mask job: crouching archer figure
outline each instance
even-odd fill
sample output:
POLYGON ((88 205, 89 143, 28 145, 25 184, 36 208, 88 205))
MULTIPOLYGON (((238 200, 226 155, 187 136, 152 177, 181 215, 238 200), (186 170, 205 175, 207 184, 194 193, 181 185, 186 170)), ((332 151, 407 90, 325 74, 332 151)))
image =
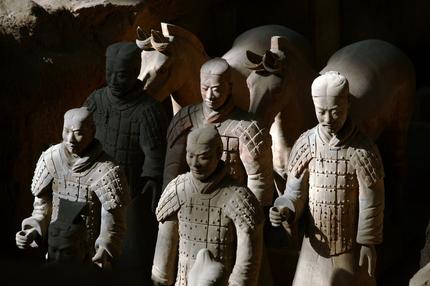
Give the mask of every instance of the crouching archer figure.
POLYGON ((16 234, 16 245, 23 250, 31 245, 36 246, 44 239, 48 239, 48 259, 52 261, 71 260, 84 263, 92 261, 102 268, 109 267, 112 259, 119 256, 122 239, 125 229, 125 207, 129 200, 129 196, 125 176, 117 165, 111 162, 98 141, 94 139, 95 129, 90 112, 85 108, 78 108, 67 111, 64 116, 63 141, 43 152, 37 164, 31 188, 34 199, 34 208, 31 216, 22 221, 22 230, 16 234))

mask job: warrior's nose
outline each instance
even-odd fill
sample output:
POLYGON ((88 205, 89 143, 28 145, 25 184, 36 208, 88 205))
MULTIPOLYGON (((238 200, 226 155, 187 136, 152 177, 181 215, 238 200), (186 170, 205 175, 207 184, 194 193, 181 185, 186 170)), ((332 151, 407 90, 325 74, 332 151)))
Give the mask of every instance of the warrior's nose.
POLYGON ((212 88, 208 88, 206 92, 206 97, 207 99, 212 100, 214 99, 214 95, 211 89, 212 88))

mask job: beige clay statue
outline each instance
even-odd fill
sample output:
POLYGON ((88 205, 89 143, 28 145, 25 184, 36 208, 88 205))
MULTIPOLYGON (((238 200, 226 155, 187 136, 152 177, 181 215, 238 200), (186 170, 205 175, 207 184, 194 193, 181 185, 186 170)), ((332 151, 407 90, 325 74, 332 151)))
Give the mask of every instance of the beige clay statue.
POLYGON ((111 260, 119 256, 121 249, 121 243, 125 228, 125 207, 129 200, 129 196, 125 176, 117 165, 111 162, 98 141, 94 139, 95 129, 90 112, 85 108, 78 108, 67 111, 64 116, 63 141, 43 152, 37 164, 31 188, 34 197, 34 207, 31 217, 24 219, 22 223, 22 230, 16 234, 16 243, 19 248, 23 249, 33 246, 38 246, 44 240, 48 240, 48 261, 73 261, 85 263, 91 261, 103 268, 110 267, 111 260))
POLYGON ((293 285, 372 285, 376 260, 375 245, 382 242, 384 199, 383 165, 377 148, 368 137, 362 134, 348 117, 349 97, 348 81, 340 73, 330 71, 315 79, 312 85, 312 95, 319 124, 301 135, 294 145, 288 163, 288 179, 285 193, 276 200, 270 212, 270 219, 273 225, 278 225, 285 220, 290 223, 297 222, 302 215, 306 215, 307 225, 293 285))
MULTIPOLYGON (((220 136, 215 127, 211 125, 195 129, 188 134, 186 159, 191 171, 180 175, 170 182, 164 191, 158 205, 156 214, 159 221, 159 229, 156 249, 152 271, 152 279, 158 285, 162 284, 169 285, 173 284, 175 280, 175 271, 177 267, 176 285, 187 285, 188 277, 201 249, 206 248, 213 254, 213 258, 224 266, 223 282, 217 285, 236 285, 251 286, 256 284, 260 265, 262 245, 262 227, 263 219, 261 209, 256 198, 250 190, 238 183, 229 176, 227 168, 221 158, 223 146, 220 136), (179 253, 178 264, 176 268, 176 258, 179 253)), ((200 281, 208 281, 211 277, 199 277, 200 281)), ((215 273, 214 277, 216 281, 217 274, 215 269, 215 273)))
POLYGON ((226 162, 227 169, 231 176, 248 187, 254 193, 261 204, 267 206, 271 205, 273 194, 273 180, 271 146, 270 136, 267 129, 262 128, 252 115, 235 107, 232 99, 231 70, 227 62, 220 58, 215 58, 205 63, 201 69, 201 95, 204 101, 200 104, 183 107, 173 118, 169 127, 167 138, 168 142, 164 174, 164 186, 177 176, 187 171, 188 167, 185 161, 186 145, 186 136, 192 129, 200 127, 208 123, 215 124, 221 136, 223 144, 223 153, 222 160, 226 162))

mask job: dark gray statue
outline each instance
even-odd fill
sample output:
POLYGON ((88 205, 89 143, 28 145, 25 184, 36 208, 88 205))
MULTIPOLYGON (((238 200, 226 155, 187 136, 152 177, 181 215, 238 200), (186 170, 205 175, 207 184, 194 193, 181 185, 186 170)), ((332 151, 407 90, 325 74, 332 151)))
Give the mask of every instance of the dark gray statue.
POLYGON ((154 212, 161 192, 162 177, 165 153, 165 141, 167 126, 167 118, 161 103, 143 93, 141 81, 137 79, 140 68, 140 49, 133 43, 121 42, 110 45, 106 51, 106 74, 107 86, 93 92, 84 104, 94 113, 94 119, 96 127, 96 137, 101 143, 104 149, 125 171, 128 180, 132 202, 128 211, 128 229, 125 239, 124 255, 121 259, 123 265, 128 269, 135 268, 142 272, 143 268, 147 269, 149 276, 156 236, 156 223, 155 216, 150 212, 151 208, 154 212))

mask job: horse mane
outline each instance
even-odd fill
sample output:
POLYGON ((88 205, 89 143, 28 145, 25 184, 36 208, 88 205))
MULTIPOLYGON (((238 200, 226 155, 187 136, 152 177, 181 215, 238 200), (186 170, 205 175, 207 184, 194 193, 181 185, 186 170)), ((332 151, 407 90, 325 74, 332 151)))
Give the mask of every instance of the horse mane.
POLYGON ((162 32, 164 36, 168 37, 169 36, 178 36, 187 40, 196 48, 201 52, 206 55, 204 47, 201 41, 191 32, 185 29, 175 25, 167 23, 161 23, 162 32))

